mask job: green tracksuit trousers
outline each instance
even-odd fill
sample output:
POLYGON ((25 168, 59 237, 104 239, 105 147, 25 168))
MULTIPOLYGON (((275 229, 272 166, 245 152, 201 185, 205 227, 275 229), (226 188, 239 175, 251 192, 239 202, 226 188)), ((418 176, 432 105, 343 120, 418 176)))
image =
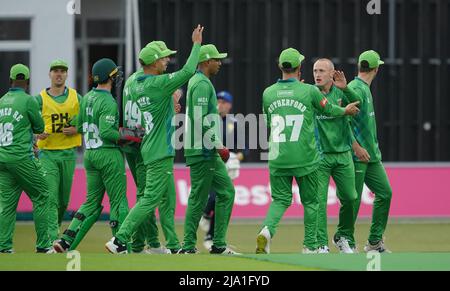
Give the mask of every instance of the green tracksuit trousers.
POLYGON ((126 243, 130 241, 133 235, 145 221, 150 219, 156 208, 159 208, 161 223, 167 242, 166 248, 175 249, 179 248, 179 244, 175 230, 174 221, 176 197, 175 187, 173 173, 173 157, 169 157, 161 160, 158 160, 146 165, 146 178, 144 194, 131 210, 120 229, 115 236, 122 242, 126 243))
POLYGON ((201 161, 190 165, 191 192, 189 196, 184 227, 184 240, 183 249, 190 250, 196 248, 198 225, 208 200, 209 191, 212 189, 216 192, 215 218, 213 245, 218 248, 222 248, 227 246, 226 235, 234 203, 235 191, 233 184, 228 174, 224 163, 219 156, 213 159, 201 161))
MULTIPOLYGON (((162 229, 166 239, 166 247, 172 249, 179 249, 180 246, 179 241, 174 228, 174 223, 172 223, 176 205, 176 193, 174 185, 169 187, 169 194, 167 197, 167 203, 162 203, 159 207, 159 212, 162 229), (168 215, 168 217, 161 217, 161 215, 168 215), (168 225, 164 224, 169 221, 168 225)), ((143 222, 132 236, 132 243, 131 245, 133 252, 138 252, 142 251, 146 243, 152 248, 156 248, 160 247, 160 242, 158 236, 159 231, 156 222, 155 210, 149 218, 143 222)), ((146 167, 143 162, 141 154, 126 154, 127 161, 137 187, 137 203, 144 196, 146 181, 146 167)))
MULTIPOLYGON (((381 161, 370 163, 354 162, 355 168, 355 184, 358 197, 355 206, 354 214, 356 219, 359 211, 364 183, 375 195, 375 199, 373 204, 372 221, 368 241, 374 244, 382 240, 387 225, 391 201, 392 195, 392 190, 384 167, 381 161)), ((355 247, 355 240, 353 236, 349 243, 351 247, 355 247)))
POLYGON ((74 239, 74 235, 77 231, 84 220, 94 215, 101 206, 105 191, 108 195, 110 206, 110 224, 113 235, 117 232, 128 213, 128 205, 126 193, 126 174, 123 153, 117 148, 103 148, 94 150, 86 150, 84 157, 84 163, 87 179, 87 195, 86 200, 78 210, 62 238, 71 243, 74 239))
POLYGON ((44 249, 51 247, 51 241, 48 232, 48 186, 39 160, 32 158, 13 163, 6 163, 0 162, 0 251, 10 250, 13 246, 13 238, 15 226, 16 212, 22 191, 25 192, 32 202, 33 206, 33 216, 35 224, 35 230, 37 235, 36 248, 44 249))
POLYGON ((319 205, 318 224, 317 239, 319 247, 324 246, 328 246, 327 221, 327 207, 329 180, 331 176, 335 182, 337 190, 336 193, 340 202, 339 221, 335 238, 344 237, 350 240, 353 236, 355 217, 354 213, 357 196, 355 188, 354 166, 352 156, 350 151, 342 153, 324 153, 320 165, 318 172, 319 186, 319 205))

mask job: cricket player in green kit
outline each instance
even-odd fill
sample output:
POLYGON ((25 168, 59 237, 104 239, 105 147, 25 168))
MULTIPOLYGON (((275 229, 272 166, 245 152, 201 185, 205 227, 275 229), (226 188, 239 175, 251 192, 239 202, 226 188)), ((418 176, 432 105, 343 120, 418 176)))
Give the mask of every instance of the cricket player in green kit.
POLYGON ((184 140, 185 144, 184 153, 186 160, 186 165, 190 167, 191 191, 189 196, 184 228, 184 243, 181 253, 191 254, 196 253, 197 233, 199 223, 208 200, 209 191, 212 189, 216 192, 215 221, 213 244, 210 251, 211 254, 238 254, 226 245, 226 235, 234 202, 235 193, 234 186, 228 174, 225 164, 229 157, 229 150, 222 145, 220 126, 221 121, 218 113, 216 92, 210 78, 218 73, 221 65, 221 59, 226 57, 227 53, 219 53, 215 45, 209 44, 201 47, 198 70, 188 83, 187 98, 187 121, 184 140))
MULTIPOLYGON (((131 250, 134 253, 145 253, 150 250, 162 250, 158 237, 158 230, 156 224, 156 217, 153 213, 148 220, 145 220, 132 237, 131 250), (146 251, 145 246, 146 241, 150 248, 146 251)), ((143 75, 143 70, 140 69, 128 78, 125 84, 122 97, 123 115, 123 125, 129 129, 136 130, 138 126, 142 126, 142 115, 135 100, 132 100, 132 96, 130 93, 130 84, 139 76, 143 75)), ((137 201, 142 197, 145 187, 145 168, 140 151, 140 143, 133 143, 128 145, 123 146, 122 150, 125 154, 126 159, 136 185, 136 191, 137 201)))
MULTIPOLYGON (((327 229, 327 207, 328 189, 330 176, 332 176, 338 189, 337 193, 340 203, 339 222, 336 233, 333 238, 333 242, 341 253, 353 253, 353 251, 349 246, 348 241, 353 237, 354 225, 354 206, 357 196, 355 188, 354 172, 354 168, 351 150, 351 136, 348 130, 348 117, 331 117, 324 115, 317 115, 316 120, 322 156, 318 172, 319 186, 319 206, 317 240, 319 246, 318 253, 329 253, 327 229)), ((316 86, 318 87, 327 99, 329 103, 340 106, 345 106, 350 103, 359 101, 361 103, 361 98, 348 86, 344 73, 334 69, 334 64, 328 59, 319 59, 314 63, 313 72, 316 86)))
MULTIPOLYGON (((156 217, 154 211, 149 219, 145 220, 138 229, 132 236, 131 249, 132 253, 159 254, 165 254, 176 253, 180 247, 177 236, 173 235, 175 231, 172 224, 174 209, 176 206, 175 192, 172 192, 170 202, 161 204, 160 209, 160 215, 167 215, 161 219, 161 223, 168 242, 168 248, 161 246, 158 236, 158 228, 156 224, 156 217), (145 248, 147 242, 148 248, 145 248), (165 222, 169 222, 168 226, 165 222)), ((125 84, 124 91, 122 96, 123 108, 123 123, 128 129, 139 130, 142 126, 142 114, 134 97, 131 86, 136 78, 141 76, 145 73, 140 69, 128 78, 125 84)), ((136 185, 137 191, 137 201, 141 199, 144 195, 146 179, 146 170, 140 150, 140 143, 133 143, 121 148, 125 153, 126 159, 136 185)), ((156 41, 148 44, 147 46, 159 45, 169 56, 177 52, 169 50, 164 42, 160 41, 156 41)), ((179 106, 178 101, 181 96, 181 90, 177 90, 173 95, 174 96, 175 112, 179 113, 179 106)), ((144 54, 146 49, 143 49, 144 54)))
MULTIPOLYGON (((172 94, 179 88, 188 81, 190 77, 194 74, 199 54, 203 28, 199 24, 192 34, 193 46, 189 58, 181 70, 170 74, 162 74, 166 71, 169 60, 170 50, 164 50, 160 43, 146 47, 140 53, 140 62, 144 70, 144 75, 136 79, 130 86, 133 99, 137 101, 139 109, 142 113, 145 133, 141 146, 141 152, 146 171, 146 178, 144 194, 132 209, 117 233, 106 245, 107 250, 112 253, 127 253, 127 244, 144 221, 149 219, 154 213, 155 209, 165 204, 173 204, 176 198, 175 186, 173 174, 173 166, 175 153, 172 138, 175 129, 171 122, 174 116, 174 107, 172 94)), ((170 226, 173 233, 169 234, 165 233, 167 240, 176 241, 176 234, 174 230, 174 206, 170 213, 161 213, 161 219, 168 219, 165 224, 170 226)))
POLYGON ((125 141, 120 134, 118 126, 119 119, 118 106, 111 93, 113 86, 120 86, 121 81, 121 72, 116 64, 112 60, 104 58, 99 60, 93 65, 92 72, 93 79, 97 86, 84 96, 80 108, 80 113, 77 120, 77 130, 83 134, 86 149, 84 157, 84 163, 87 179, 87 194, 86 201, 75 214, 72 221, 60 240, 54 242, 54 247, 57 252, 64 252, 75 249, 80 242, 101 214, 103 197, 106 190, 109 197, 110 205, 110 225, 114 236, 128 213, 128 206, 126 194, 126 177, 124 159, 118 144, 125 141))
MULTIPOLYGON (((355 178, 355 184, 358 197, 355 207, 354 215, 356 220, 359 210, 364 182, 375 195, 373 207, 372 220, 368 241, 364 249, 364 251, 391 252, 384 247, 383 235, 387 225, 392 194, 392 190, 385 170, 381 160, 381 153, 378 145, 375 114, 374 110, 373 99, 371 92, 370 87, 378 72, 380 65, 384 64, 377 52, 370 50, 364 52, 359 56, 358 65, 359 72, 357 77, 349 83, 349 87, 353 89, 362 99, 360 107, 362 111, 351 120, 351 127, 353 134, 353 142, 352 147, 354 152, 355 178)), ((356 246, 353 236, 350 241, 350 247, 356 246)))
POLYGON ((305 58, 295 49, 289 48, 281 52, 279 59, 279 67, 282 72, 282 79, 265 90, 263 94, 263 111, 270 129, 269 146, 269 166, 272 201, 261 230, 257 237, 256 253, 269 253, 271 240, 275 235, 278 224, 285 212, 292 202, 292 181, 294 177, 299 187, 301 201, 304 208, 304 217, 305 237, 303 245, 303 254, 317 253, 317 223, 319 202, 318 197, 318 171, 320 158, 315 136, 315 113, 337 117, 345 115, 352 115, 358 113, 357 102, 349 104, 344 108, 329 103, 326 97, 322 95, 317 87, 300 82, 300 74, 301 63, 305 58))
POLYGON ((39 149, 39 160, 41 161, 49 187, 49 234, 52 242, 59 238, 59 229, 65 212, 68 206, 76 163, 76 148, 81 146, 81 135, 77 133, 75 125, 76 117, 79 113, 79 106, 81 101, 81 97, 74 89, 64 86, 68 75, 68 64, 62 60, 55 60, 50 65, 50 69, 49 76, 51 80, 51 87, 42 90, 36 97, 40 107, 45 124, 45 132, 39 135, 37 145, 39 149))
POLYGON ((36 253, 54 253, 48 233, 48 186, 40 162, 35 158, 32 147, 33 133, 38 134, 44 132, 44 123, 39 112, 39 106, 35 99, 24 91, 28 88, 30 74, 29 70, 25 65, 17 64, 10 69, 10 78, 11 88, 0 100, 0 253, 13 253, 13 239, 17 208, 22 191, 26 193, 32 202, 35 225, 35 230, 37 235, 36 246, 36 253))

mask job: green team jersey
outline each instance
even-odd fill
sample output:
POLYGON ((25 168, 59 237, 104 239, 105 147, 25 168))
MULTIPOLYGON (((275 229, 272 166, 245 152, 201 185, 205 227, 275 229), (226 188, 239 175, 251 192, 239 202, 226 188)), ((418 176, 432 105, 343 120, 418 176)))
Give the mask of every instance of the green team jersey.
MULTIPOLYGON (((122 96, 123 127, 131 129, 136 129, 136 125, 142 125, 142 114, 138 106, 136 99, 132 98, 134 96, 130 94, 131 85, 136 78, 143 75, 143 69, 141 68, 130 76, 125 83, 122 96)), ((139 154, 139 147, 136 145, 131 146, 127 145, 120 148, 127 153, 139 154)))
MULTIPOLYGON (((47 150, 41 149, 39 155, 40 158, 50 158, 54 160, 76 160, 77 157, 76 152, 76 147, 71 149, 59 150, 47 150)), ((47 91, 51 88, 46 88, 47 94, 53 98, 53 100, 60 104, 64 103, 67 99, 69 90, 66 86, 63 94, 57 96, 53 96, 47 91)), ((39 105, 40 110, 42 110, 43 102, 40 94, 35 97, 39 105)), ((77 117, 70 122, 70 125, 76 126, 77 117)), ((77 93, 78 102, 81 104, 82 96, 77 93)))
POLYGON ((39 106, 34 97, 30 96, 22 88, 11 88, 0 100, 0 162, 13 162, 22 160, 27 158, 30 159, 34 156, 32 148, 33 142, 33 133, 38 134, 44 132, 44 122, 39 112, 39 106))
POLYGON ((198 71, 190 80, 188 84, 187 94, 186 109, 187 117, 189 120, 185 126, 184 150, 187 166, 202 160, 207 160, 219 156, 215 147, 221 145, 219 132, 220 118, 218 114, 216 92, 211 82, 201 71, 198 71), (204 144, 205 140, 211 141, 210 145, 204 144))
POLYGON ((263 94, 263 112, 270 130, 269 145, 269 167, 271 175, 285 175, 302 176, 306 175, 315 169, 318 165, 319 159, 319 155, 315 133, 315 116, 316 112, 333 116, 343 116, 345 112, 344 108, 330 104, 326 98, 321 94, 318 88, 312 85, 302 83, 296 79, 291 78, 286 80, 281 80, 266 89, 263 94))
POLYGON ((115 100, 109 91, 94 88, 83 97, 77 122, 77 131, 83 134, 86 150, 92 150, 102 148, 114 148, 118 147, 117 142, 120 136, 118 131, 119 125, 119 117, 118 106, 115 100))
POLYGON ((195 71, 199 56, 200 44, 194 44, 192 48, 191 53, 186 63, 182 69, 174 73, 159 75, 146 75, 138 76, 130 85, 130 92, 132 100, 137 100, 138 107, 142 113, 143 121, 143 126, 145 129, 145 134, 141 146, 141 154, 146 165, 152 162, 168 157, 175 156, 175 152, 172 143, 172 137, 175 127, 171 122, 175 114, 172 94, 179 88, 188 81, 195 71))
MULTIPOLYGON (((348 116, 334 117, 320 114, 316 116, 318 133, 319 133, 320 148, 323 153, 338 153, 350 151, 352 141, 350 133, 348 129, 348 116)), ((328 100, 329 103, 336 105, 345 107, 347 104, 358 101, 362 99, 356 94, 354 90, 348 87, 346 89, 342 90, 333 85, 325 96, 328 100)))
MULTIPOLYGON (((360 146, 367 150, 370 156, 370 162, 377 162, 381 160, 381 153, 379 149, 377 137, 376 123, 373 100, 369 85, 361 79, 355 76, 355 79, 349 83, 349 87, 353 89, 361 98, 360 108, 360 112, 350 120, 351 129, 354 135, 352 138, 357 140, 360 146)), ((358 161, 358 158, 354 155, 354 161, 358 161)))

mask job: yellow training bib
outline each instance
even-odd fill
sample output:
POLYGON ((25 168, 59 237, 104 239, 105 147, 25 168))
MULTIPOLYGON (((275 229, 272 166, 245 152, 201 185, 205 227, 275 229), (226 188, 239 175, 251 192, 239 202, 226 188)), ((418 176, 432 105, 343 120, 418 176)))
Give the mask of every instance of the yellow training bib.
POLYGON ((44 140, 38 140, 37 146, 38 144, 39 149, 56 150, 63 150, 81 146, 81 134, 76 134, 72 136, 67 136, 63 134, 63 129, 73 118, 79 114, 79 104, 76 91, 72 88, 68 88, 69 92, 66 101, 63 103, 58 103, 47 93, 45 89, 41 91, 42 103, 42 115, 45 125, 45 132, 51 135, 44 140))

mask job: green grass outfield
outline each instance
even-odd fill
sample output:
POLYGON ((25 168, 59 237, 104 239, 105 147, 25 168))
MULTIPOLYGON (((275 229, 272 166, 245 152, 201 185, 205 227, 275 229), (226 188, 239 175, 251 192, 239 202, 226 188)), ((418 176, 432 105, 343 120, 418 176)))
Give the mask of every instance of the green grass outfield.
MULTIPOLYGON (((325 270, 366 270, 369 260, 365 254, 349 255, 336 254, 335 248, 330 246, 333 254, 327 255, 300 255, 301 243, 303 236, 303 224, 287 221, 280 226, 276 235, 272 242, 270 255, 254 255, 255 237, 258 231, 259 223, 253 223, 233 222, 230 227, 228 238, 231 245, 244 255, 239 257, 219 256, 213 256, 208 254, 201 244, 204 234, 198 231, 200 255, 130 255, 114 256, 106 253, 104 245, 111 235, 108 225, 103 222, 96 223, 78 249, 81 255, 81 270, 129 270, 232 271, 325 270)), ((391 223, 386 232, 386 244, 394 253, 382 255, 380 259, 380 270, 450 270, 450 222, 446 221, 438 222, 418 222, 412 223, 391 223)), ((34 243, 35 237, 33 223, 17 223, 14 244, 16 254, 10 255, 0 255, 0 270, 65 270, 71 258, 66 258, 66 254, 50 255, 34 254, 34 243)), ((366 223, 359 223, 356 230, 359 250, 362 249, 368 234, 370 225, 366 223)), ((182 224, 177 224, 178 236, 182 238, 182 224)), ((329 228, 329 235, 333 233, 336 225, 332 224, 329 228)))

